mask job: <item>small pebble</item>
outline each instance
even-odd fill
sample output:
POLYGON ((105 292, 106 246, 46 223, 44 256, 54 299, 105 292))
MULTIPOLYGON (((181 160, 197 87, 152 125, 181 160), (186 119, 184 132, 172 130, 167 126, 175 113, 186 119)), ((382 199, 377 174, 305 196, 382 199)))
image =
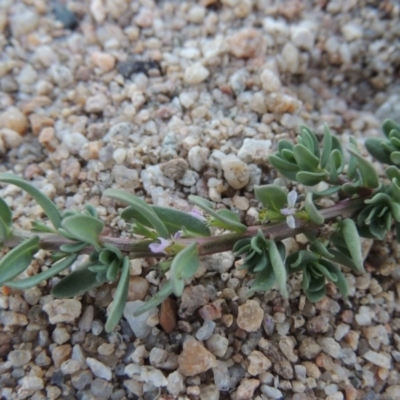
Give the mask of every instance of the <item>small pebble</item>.
POLYGON ((86 360, 87 365, 96 377, 104 379, 108 381, 112 380, 112 373, 110 368, 101 362, 93 358, 88 357, 86 360))
POLYGON ((209 70, 200 63, 196 63, 188 67, 185 71, 184 78, 186 83, 188 84, 192 84, 193 85, 198 84, 204 81, 208 78, 210 74, 209 70))
POLYGON ((264 312, 260 306, 259 303, 253 300, 247 300, 245 304, 239 306, 238 311, 237 323, 240 328, 248 332, 254 332, 258 330, 261 326, 264 316, 264 312))
POLYGON ((215 356, 205 349, 203 345, 199 342, 192 338, 190 338, 185 341, 183 345, 183 349, 182 353, 178 356, 179 368, 180 372, 185 376, 194 376, 216 366, 216 360, 215 356))

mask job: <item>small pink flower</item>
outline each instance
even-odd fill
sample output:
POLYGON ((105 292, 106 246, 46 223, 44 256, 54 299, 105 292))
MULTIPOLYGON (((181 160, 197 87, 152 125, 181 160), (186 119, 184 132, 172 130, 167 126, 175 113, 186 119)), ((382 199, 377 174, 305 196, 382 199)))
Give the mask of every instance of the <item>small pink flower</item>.
POLYGON ((161 242, 159 243, 151 243, 149 246, 150 249, 153 253, 157 254, 162 253, 166 255, 168 254, 166 250, 166 248, 170 246, 171 244, 171 242, 170 241, 160 237, 157 239, 161 242))
POLYGON ((178 230, 173 236, 174 239, 180 239, 183 232, 182 230, 178 230))

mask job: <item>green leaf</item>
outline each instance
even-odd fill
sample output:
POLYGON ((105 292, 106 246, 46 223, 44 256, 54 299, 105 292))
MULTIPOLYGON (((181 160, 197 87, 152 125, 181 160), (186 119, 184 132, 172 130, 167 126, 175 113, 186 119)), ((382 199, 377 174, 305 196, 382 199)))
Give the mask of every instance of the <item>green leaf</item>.
POLYGON ((395 151, 390 154, 390 158, 391 162, 397 165, 400 165, 400 151, 395 151))
POLYGON ((53 229, 55 228, 51 228, 44 224, 38 221, 33 221, 32 224, 32 229, 30 230, 37 232, 53 233, 57 233, 58 232, 53 229))
POLYGON ((319 172, 318 166, 319 164, 319 159, 309 150, 303 145, 298 144, 294 146, 294 156, 299 167, 301 171, 315 172, 319 172))
POLYGON ((294 163, 295 165, 296 161, 293 152, 293 151, 287 149, 283 149, 280 154, 281 157, 284 157, 282 158, 290 163, 294 163))
POLYGON ((11 232, 12 220, 12 213, 9 207, 5 201, 1 198, 0 199, 0 242, 8 238, 11 232))
POLYGON ((329 170, 331 174, 335 172, 335 176, 342 171, 343 161, 343 156, 341 152, 339 150, 335 149, 330 154, 329 158, 329 162, 327 165, 327 169, 329 170))
POLYGON ((388 138, 390 133, 393 130, 400 131, 400 125, 391 119, 387 119, 383 122, 382 127, 382 129, 384 133, 388 138))
POLYGON ((104 273, 106 277, 107 269, 107 265, 99 263, 91 263, 91 264, 87 266, 88 270, 92 272, 97 274, 102 273, 104 273))
POLYGON ((351 144, 349 144, 348 151, 357 159, 358 163, 358 168, 362 176, 364 185, 368 188, 373 189, 379 187, 379 178, 377 173, 375 169, 372 164, 368 162, 365 158, 359 154, 357 148, 351 144))
POLYGON ((116 246, 109 243, 104 243, 103 246, 110 251, 115 254, 116 257, 120 260, 122 260, 124 256, 123 255, 122 253, 116 246))
POLYGON ((279 290, 283 298, 288 298, 287 283, 287 277, 285 265, 283 260, 282 260, 280 252, 276 244, 273 240, 267 240, 267 244, 269 256, 275 275, 279 290))
POLYGON ((85 204, 84 208, 87 214, 95 218, 98 218, 98 212, 96 208, 96 207, 91 204, 85 204))
POLYGON ((382 139, 374 138, 367 138, 365 142, 365 146, 369 153, 375 158, 382 163, 391 164, 390 154, 382 145, 383 141, 382 139))
POLYGON ((232 252, 237 256, 241 256, 239 255, 243 254, 248 251, 248 249, 251 247, 250 242, 251 244, 251 239, 249 238, 242 238, 244 239, 239 239, 234 245, 232 249, 232 252))
POLYGON ((284 207, 287 202, 287 195, 285 191, 281 187, 271 184, 267 185, 259 186, 254 186, 254 192, 256 197, 262 204, 265 207, 269 210, 273 210, 279 212, 284 207))
POLYGON ((335 283, 336 283, 338 277, 329 270, 320 262, 314 262, 312 265, 313 269, 316 270, 325 277, 329 280, 335 283))
POLYGON ((320 191, 312 191, 314 197, 327 197, 332 195, 338 192, 341 188, 341 186, 339 185, 337 186, 332 186, 324 190, 320 191))
POLYGON ((265 251, 267 243, 261 230, 262 229, 258 229, 257 234, 251 238, 250 244, 251 244, 252 249, 256 251, 258 254, 262 254, 265 251))
POLYGON ((51 293, 54 297, 61 298, 65 298, 77 296, 84 293, 93 288, 99 286, 100 282, 98 282, 96 278, 97 274, 90 271, 86 266, 81 269, 73 271, 67 276, 60 281, 52 288, 51 293))
POLYGON ((326 293, 326 289, 324 285, 322 288, 321 288, 317 291, 311 291, 309 290, 305 291, 306 296, 309 301, 313 303, 315 303, 321 300, 325 297, 326 293))
POLYGON ((203 236, 209 236, 211 234, 206 222, 201 220, 190 214, 177 210, 162 207, 154 206, 153 208, 159 218, 163 221, 167 228, 171 233, 175 233, 183 227, 198 235, 203 236))
POLYGON ((293 143, 285 139, 281 139, 283 140, 279 140, 277 147, 278 149, 278 153, 280 153, 285 149, 291 151, 293 151, 294 145, 293 143))
POLYGON ((317 292, 321 290, 323 288, 325 288, 325 284, 326 280, 324 275, 323 277, 323 274, 319 274, 318 276, 314 275, 315 274, 314 270, 312 274, 310 271, 310 276, 311 278, 309 286, 307 290, 307 292, 317 292))
POLYGON ((295 180, 298 182, 307 186, 312 186, 316 185, 327 178, 327 176, 326 172, 313 172, 301 171, 296 174, 296 176, 295 180))
POLYGON ((368 138, 365 142, 365 146, 371 156, 376 158, 379 161, 386 164, 390 164, 393 162, 390 158, 390 152, 387 151, 382 145, 383 141, 382 139, 374 138, 368 138))
POLYGON ((101 271, 103 272, 99 272, 96 274, 96 278, 97 286, 98 286, 106 282, 107 282, 107 275, 106 271, 101 271))
MULTIPOLYGON (((357 158, 350 154, 349 160, 348 162, 347 175, 350 180, 354 179, 356 175, 357 165, 358 165, 357 158)), ((357 143, 354 137, 352 136, 350 136, 350 143, 354 145, 356 149, 357 143)))
POLYGON ((273 166, 275 168, 281 173, 286 171, 291 172, 296 172, 300 170, 297 164, 291 163, 281 157, 280 155, 274 154, 275 155, 270 155, 268 159, 269 161, 273 166))
POLYGON ((400 170, 395 166, 390 166, 386 168, 385 173, 389 180, 391 181, 394 179, 398 179, 396 180, 400 182, 400 170))
MULTIPOLYGON (((206 223, 188 213, 168 208, 155 206, 150 206, 165 225, 169 233, 170 234, 174 234, 181 229, 184 228, 200 236, 210 236, 210 231, 206 223)), ((126 220, 133 219, 148 227, 152 226, 146 218, 137 210, 133 207, 128 207, 121 212, 121 217, 126 220)))
POLYGON ((321 168, 325 168, 329 160, 329 158, 332 148, 332 135, 327 124, 324 124, 324 133, 322 145, 322 152, 321 156, 320 161, 321 168))
POLYGON ((354 195, 355 194, 359 193, 360 187, 361 185, 359 181, 356 181, 352 183, 350 182, 344 183, 341 187, 342 191, 347 195, 350 197, 354 195))
POLYGON ((120 260, 114 259, 108 267, 106 273, 106 275, 107 281, 112 282, 114 282, 117 278, 117 276, 121 266, 121 264, 120 260))
POLYGON ((61 226, 61 222, 62 218, 60 213, 54 203, 46 196, 39 190, 30 184, 19 177, 13 174, 9 173, 0 173, 0 182, 12 184, 20 188, 32 196, 35 200, 41 207, 45 213, 52 223, 55 228, 59 228, 61 226))
MULTIPOLYGON (((240 219, 238 215, 232 211, 227 209, 222 209, 217 211, 218 215, 226 220, 229 220, 234 223, 240 223, 240 219)), ((225 223, 227 222, 222 221, 219 219, 212 219, 210 223, 210 226, 220 227, 221 228, 226 229, 230 229, 232 228, 225 223)))
POLYGON ((266 292, 272 289, 276 281, 274 270, 271 268, 268 268, 264 269, 255 275, 254 283, 246 294, 248 298, 256 292, 266 292))
POLYGON ((184 280, 193 277, 199 265, 199 258, 197 244, 196 242, 192 242, 189 246, 186 247, 177 254, 174 258, 172 262, 170 270, 171 272, 171 281, 173 288, 173 290, 176 296, 181 296, 183 291, 184 285, 184 280))
POLYGON ((78 255, 74 254, 69 256, 58 261, 54 264, 47 270, 33 276, 27 278, 11 281, 6 283, 7 286, 11 288, 22 289, 27 289, 35 286, 39 284, 43 281, 55 276, 70 266, 74 263, 78 256, 78 255))
POLYGON ((100 220, 90 216, 80 215, 75 215, 63 219, 62 223, 62 227, 71 235, 77 240, 88 243, 93 246, 98 252, 101 248, 99 240, 99 236, 104 228, 104 223, 100 220))
POLYGON ((301 286, 304 291, 307 291, 309 287, 311 279, 311 278, 310 274, 307 268, 304 268, 303 271, 302 279, 302 283, 301 286))
POLYGON ((136 220, 132 227, 132 233, 149 238, 154 240, 158 238, 158 234, 154 231, 149 229, 144 225, 136 220))
POLYGON ((303 125, 303 126, 300 127, 300 137, 304 145, 318 158, 320 157, 319 144, 315 134, 309 127, 303 125))
POLYGON ((110 333, 115 327, 121 319, 125 306, 128 293, 129 284, 130 266, 129 259, 126 255, 123 260, 122 269, 117 288, 114 297, 111 309, 110 309, 105 327, 106 332, 110 333))
POLYGON ((81 242, 76 242, 74 243, 70 243, 61 245, 60 248, 61 251, 67 253, 78 253, 86 247, 87 247, 87 243, 81 242))
POLYGON ((305 205, 305 209, 309 217, 312 222, 317 224, 320 225, 324 223, 324 219, 323 215, 319 212, 314 203, 312 197, 313 196, 311 192, 310 192, 306 194, 305 205))
POLYGON ((328 250, 324 244, 320 241, 316 241, 310 245, 310 249, 311 251, 329 259, 334 257, 333 256, 328 250))
POLYGON ((392 197, 395 202, 400 203, 400 191, 399 180, 396 178, 395 177, 392 181, 391 189, 392 191, 392 197))
POLYGON ((345 277, 338 267, 334 264, 326 260, 320 260, 320 263, 326 267, 330 272, 332 275, 336 275, 337 279, 335 283, 343 297, 347 297, 348 295, 348 286, 347 281, 345 277))
POLYGON ((160 304, 173 293, 172 281, 166 281, 159 291, 148 301, 132 314, 136 317, 156 307, 160 304))
POLYGON ((366 204, 375 205, 388 205, 390 208, 391 212, 393 216, 397 222, 400 222, 400 204, 396 203, 397 202, 392 201, 391 197, 384 193, 376 193, 372 198, 365 201, 366 204))
POLYGON ((158 233, 159 237, 166 238, 168 237, 168 231, 166 227, 153 209, 141 199, 137 197, 123 191, 114 189, 107 189, 103 194, 108 197, 113 198, 127 204, 131 206, 139 212, 152 226, 158 233))
POLYGON ((301 271, 306 265, 310 263, 318 260, 318 256, 311 252, 306 250, 300 250, 299 252, 293 253, 287 257, 286 264, 287 264, 289 268, 288 268, 290 273, 295 272, 301 271))
POLYGON ((264 250, 257 258, 257 262, 253 265, 252 272, 255 273, 259 272, 269 267, 269 260, 266 251, 264 250))
POLYGON ((30 264, 35 253, 39 250, 40 246, 40 240, 38 236, 34 236, 28 239, 27 239, 22 242, 17 246, 8 252, 0 261, 0 285, 8 281, 13 279, 25 270, 30 264))
POLYGON ((329 248, 329 252, 334 256, 331 260, 337 263, 347 267, 358 272, 359 272, 358 268, 355 264, 353 260, 342 252, 338 250, 331 248, 329 248))
POLYGON ((191 202, 199 207, 209 214, 222 223, 225 229, 232 230, 238 232, 244 232, 247 230, 247 226, 241 223, 231 219, 227 218, 224 216, 213 210, 211 202, 198 196, 190 195, 188 198, 190 202, 191 202))

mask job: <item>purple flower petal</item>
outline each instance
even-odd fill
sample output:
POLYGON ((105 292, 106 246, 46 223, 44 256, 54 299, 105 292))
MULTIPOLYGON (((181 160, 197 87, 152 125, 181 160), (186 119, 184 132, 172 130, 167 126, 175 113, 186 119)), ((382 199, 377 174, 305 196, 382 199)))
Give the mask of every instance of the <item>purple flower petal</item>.
POLYGON ((295 207, 297 198, 297 192, 294 190, 293 190, 289 192, 287 196, 288 207, 291 208, 295 207))
POLYGON ((189 214, 198 219, 202 221, 206 221, 206 219, 202 214, 201 212, 194 208, 189 212, 189 214))
POLYGON ((295 219, 292 215, 289 215, 288 217, 287 215, 286 222, 289 228, 294 229, 296 228, 296 224, 295 219))
POLYGON ((154 253, 157 254, 162 253, 166 255, 167 255, 166 248, 171 245, 171 242, 170 241, 163 238, 158 238, 158 240, 162 243, 151 243, 149 246, 150 250, 154 253))
POLYGON ((281 209, 280 211, 282 215, 287 216, 293 215, 295 213, 295 209, 291 208, 283 208, 285 209, 281 209))
POLYGON ((181 236, 183 232, 182 230, 178 230, 173 236, 174 239, 179 239, 181 236))

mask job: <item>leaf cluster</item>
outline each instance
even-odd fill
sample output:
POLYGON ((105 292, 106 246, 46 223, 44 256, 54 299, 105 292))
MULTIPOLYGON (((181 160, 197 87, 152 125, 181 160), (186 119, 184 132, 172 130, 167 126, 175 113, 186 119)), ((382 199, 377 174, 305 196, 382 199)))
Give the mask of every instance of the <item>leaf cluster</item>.
POLYGON ((346 192, 355 188, 364 188, 373 189, 379 187, 379 181, 377 173, 371 164, 361 156, 357 148, 356 142, 353 137, 348 147, 349 159, 347 169, 345 172, 346 160, 346 155, 338 138, 332 135, 328 127, 324 126, 324 132, 321 150, 316 134, 309 127, 302 126, 296 144, 286 140, 281 140, 278 144, 278 149, 277 153, 269 157, 269 162, 284 176, 290 180, 309 186, 314 186, 323 181, 333 185, 327 192, 320 193, 323 195, 327 195, 335 193, 341 189, 346 192))
POLYGON ((244 258, 240 269, 247 269, 250 273, 255 274, 254 283, 247 294, 250 295, 257 291, 268 291, 276 284, 278 285, 280 292, 283 297, 287 298, 288 294, 286 285, 287 279, 284 263, 286 252, 285 247, 282 242, 275 243, 275 241, 265 239, 260 229, 256 235, 251 238, 243 238, 236 242, 232 250, 236 256, 243 256, 244 258))

